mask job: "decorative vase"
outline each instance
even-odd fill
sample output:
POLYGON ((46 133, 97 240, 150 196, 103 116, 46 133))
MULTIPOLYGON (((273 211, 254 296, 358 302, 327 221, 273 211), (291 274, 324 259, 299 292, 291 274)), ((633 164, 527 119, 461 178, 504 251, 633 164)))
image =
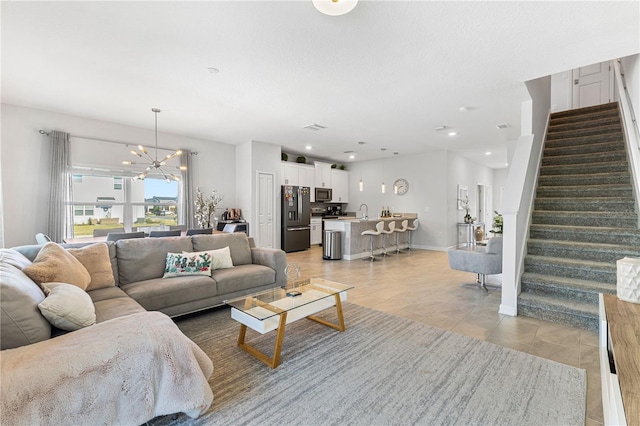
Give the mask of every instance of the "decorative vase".
POLYGON ((475 238, 477 242, 479 242, 483 240, 485 235, 484 231, 481 226, 477 226, 475 229, 475 238))

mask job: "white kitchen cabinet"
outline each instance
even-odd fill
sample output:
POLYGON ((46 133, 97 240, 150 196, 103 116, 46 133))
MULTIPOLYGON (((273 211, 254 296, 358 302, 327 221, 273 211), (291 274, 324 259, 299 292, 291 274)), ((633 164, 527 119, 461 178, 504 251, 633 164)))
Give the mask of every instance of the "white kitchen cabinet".
POLYGON ((296 186, 299 185, 298 165, 294 163, 282 162, 281 167, 282 176, 281 183, 283 185, 292 185, 296 186))
POLYGON ((317 219, 312 218, 310 224, 311 229, 310 236, 310 244, 313 245, 322 243, 322 219, 319 218, 317 219))
POLYGON ((332 202, 335 203, 347 203, 349 200, 349 171, 338 170, 332 169, 334 170, 330 170, 331 174, 332 202))
POLYGON ((329 163, 317 162, 317 160, 314 164, 315 168, 315 187, 332 188, 331 175, 331 164, 329 163))

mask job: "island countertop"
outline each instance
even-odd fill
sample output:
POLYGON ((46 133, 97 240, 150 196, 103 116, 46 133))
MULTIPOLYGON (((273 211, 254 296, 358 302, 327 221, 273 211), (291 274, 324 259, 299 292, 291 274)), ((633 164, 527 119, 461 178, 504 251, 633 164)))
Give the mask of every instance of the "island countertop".
MULTIPOLYGON (((402 221, 409 220, 409 225, 413 225, 413 220, 417 219, 417 214, 406 213, 398 217, 372 218, 368 219, 349 217, 334 219, 325 219, 324 229, 329 230, 340 231, 342 235, 342 259, 347 260, 357 259, 369 256, 369 235, 361 235, 364 230, 376 229, 376 224, 382 220, 385 224, 384 229, 389 230, 389 222, 394 221, 396 229, 401 228, 402 221)), ((407 246, 408 238, 408 233, 399 233, 399 247, 407 246)), ((374 237, 374 253, 381 253, 381 237, 374 237)), ((395 234, 389 234, 387 241, 387 249, 390 251, 395 242, 395 234)))

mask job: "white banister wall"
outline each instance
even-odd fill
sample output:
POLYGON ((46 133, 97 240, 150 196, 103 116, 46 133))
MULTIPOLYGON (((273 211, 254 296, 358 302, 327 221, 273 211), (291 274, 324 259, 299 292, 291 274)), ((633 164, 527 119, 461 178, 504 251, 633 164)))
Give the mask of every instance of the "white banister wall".
POLYGON ((531 99, 522 103, 522 135, 517 142, 516 148, 510 164, 504 203, 503 219, 504 223, 502 291, 502 299, 499 312, 506 315, 517 316, 517 299, 520 292, 520 284, 526 249, 531 213, 542 155, 546 130, 548 123, 551 90, 550 85, 551 77, 545 77, 525 83, 531 99))
POLYGON ((626 65, 633 71, 629 73, 622 69, 620 61, 613 61, 616 93, 616 98, 619 103, 621 115, 624 126, 625 137, 630 161, 631 170, 636 197, 636 205, 637 211, 640 211, 640 137, 638 131, 638 125, 637 118, 634 114, 636 108, 640 108, 638 105, 633 106, 631 97, 633 93, 637 94, 640 88, 634 86, 637 76, 632 72, 640 73, 640 55, 634 55, 636 58, 626 58, 626 65))

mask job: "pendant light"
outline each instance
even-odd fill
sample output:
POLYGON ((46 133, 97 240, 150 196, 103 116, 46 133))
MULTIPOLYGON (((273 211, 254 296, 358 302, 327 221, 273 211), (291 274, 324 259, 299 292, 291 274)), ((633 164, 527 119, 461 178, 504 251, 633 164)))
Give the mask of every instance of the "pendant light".
MULTIPOLYGON (((158 144, 157 115, 162 111, 156 107, 151 109, 155 116, 155 158, 151 156, 148 152, 142 145, 138 145, 138 150, 131 150, 131 154, 143 159, 146 159, 148 165, 144 171, 131 179, 136 180, 143 180, 151 173, 159 174, 165 180, 169 183, 173 181, 180 181, 180 176, 172 173, 164 169, 167 167, 174 167, 181 170, 187 170, 184 166, 179 167, 175 166, 167 166, 167 161, 175 157, 182 155, 182 150, 176 150, 174 153, 166 155, 162 161, 158 160, 158 144)), ((128 165, 143 164, 126 160, 121 162, 124 165, 128 165)))
MULTIPOLYGON (((384 179, 383 177, 381 184, 381 193, 384 194, 385 194, 386 190, 385 183, 384 184, 384 179)), ((381 148, 381 151, 384 152, 388 149, 385 148, 381 148)), ((382 167, 383 172, 384 171, 384 167, 382 167)))
POLYGON ((364 186, 362 178, 360 178, 359 183, 359 191, 362 192, 363 192, 364 188, 364 186))
POLYGON ((331 16, 336 16, 343 15, 349 12, 355 8, 359 0, 311 0, 315 8, 322 13, 331 16))

